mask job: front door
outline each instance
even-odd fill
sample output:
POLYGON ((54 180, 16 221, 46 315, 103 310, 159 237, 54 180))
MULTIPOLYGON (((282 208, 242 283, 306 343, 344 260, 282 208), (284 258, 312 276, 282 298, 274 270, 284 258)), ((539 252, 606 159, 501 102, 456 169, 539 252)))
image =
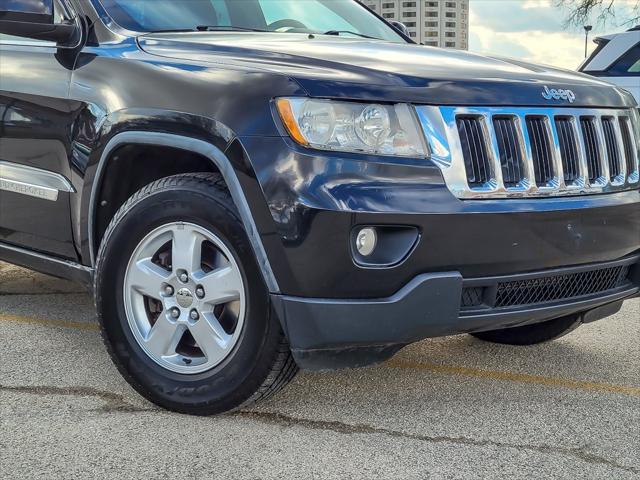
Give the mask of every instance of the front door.
POLYGON ((74 118, 73 103, 68 100, 71 70, 66 57, 53 43, 8 36, 0 34, 0 242, 76 261, 77 256, 73 241, 70 214, 70 196, 75 193, 70 181, 70 139, 74 118))

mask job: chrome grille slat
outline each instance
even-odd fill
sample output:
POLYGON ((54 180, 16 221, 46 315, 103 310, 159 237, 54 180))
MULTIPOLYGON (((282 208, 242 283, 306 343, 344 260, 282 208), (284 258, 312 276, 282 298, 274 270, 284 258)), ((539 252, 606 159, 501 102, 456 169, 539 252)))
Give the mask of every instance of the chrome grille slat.
POLYGON ((480 187, 489 181, 488 168, 488 156, 486 152, 486 144, 483 138, 482 130, 479 124, 481 120, 476 117, 463 117, 458 120, 459 124, 459 129, 463 150, 463 154, 466 166, 467 180, 470 187, 480 187))
POLYGON ((570 185, 575 183, 580 179, 578 145, 576 138, 576 134, 573 121, 570 117, 556 117, 555 121, 558 134, 558 138, 560 146, 561 158, 563 167, 565 184, 570 185))
POLYGON ((554 177, 550 136, 547 127, 545 118, 529 116, 527 119, 527 126, 532 142, 533 165, 534 167, 536 186, 540 187, 547 187, 551 185, 554 177))
POLYGON ((623 149, 625 154, 626 164, 626 172, 630 183, 638 182, 640 174, 639 170, 637 149, 634 149, 634 144, 633 140, 634 136, 633 131, 633 127, 629 116, 622 116, 619 118, 623 149))
POLYGON ((523 159, 516 131, 515 117, 495 117, 493 120, 498 150, 498 156, 500 160, 504 187, 511 188, 520 185, 524 179, 522 166, 523 159))
POLYGON ((596 134, 598 139, 599 155, 600 177, 597 181, 598 184, 603 185, 611 185, 610 178, 609 167, 608 152, 606 146, 604 126, 603 127, 602 116, 598 116, 594 118, 594 125, 596 130, 596 134))
POLYGON ((603 160, 600 153, 600 146, 594 117, 581 117, 580 121, 582 130, 582 134, 585 141, 587 163, 588 167, 588 179, 591 185, 596 184, 598 180, 602 177, 602 168, 603 160))
POLYGON ((640 116, 632 109, 624 109, 485 107, 435 107, 419 106, 416 110, 431 150, 432 159, 441 169, 450 190, 459 198, 470 199, 554 196, 605 193, 639 188, 640 174, 638 165, 640 153, 640 116))
POLYGON ((480 124, 480 119, 472 123, 474 145, 479 156, 477 168, 483 182, 487 182, 490 177, 489 173, 488 155, 486 149, 486 143, 483 137, 482 128, 480 124))
POLYGON ((609 168, 609 179, 613 184, 623 172, 622 166, 620 162, 620 153, 616 129, 615 119, 612 117, 603 117, 602 122, 605 138, 609 168))
POLYGON ((567 187, 564 177, 564 170, 558 132, 556 128, 556 124, 553 117, 549 118, 545 118, 545 123, 550 134, 550 139, 552 158, 552 169, 553 173, 552 186, 555 191, 565 190, 567 187))
POLYGON ((516 163, 514 168, 515 176, 518 180, 517 179, 516 185, 521 182, 525 179, 522 166, 523 162, 523 158, 521 149, 519 143, 518 145, 519 139, 516 130, 516 119, 512 119, 510 125, 508 129, 510 142, 509 147, 510 152, 510 156, 514 159, 516 163))

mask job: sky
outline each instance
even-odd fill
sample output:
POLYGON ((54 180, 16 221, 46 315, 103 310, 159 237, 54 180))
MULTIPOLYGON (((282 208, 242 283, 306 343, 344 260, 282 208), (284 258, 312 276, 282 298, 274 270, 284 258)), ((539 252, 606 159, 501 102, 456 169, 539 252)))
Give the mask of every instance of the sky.
MULTIPOLYGON (((568 13, 555 6, 555 0, 470 0, 470 51, 508 57, 575 70, 584 58, 584 29, 573 27, 567 29, 562 25, 568 13)), ((589 51, 595 48, 592 37, 627 30, 630 26, 619 26, 629 15, 631 2, 636 0, 615 0, 619 5, 616 18, 601 26, 593 18, 594 31, 590 34, 589 51)))

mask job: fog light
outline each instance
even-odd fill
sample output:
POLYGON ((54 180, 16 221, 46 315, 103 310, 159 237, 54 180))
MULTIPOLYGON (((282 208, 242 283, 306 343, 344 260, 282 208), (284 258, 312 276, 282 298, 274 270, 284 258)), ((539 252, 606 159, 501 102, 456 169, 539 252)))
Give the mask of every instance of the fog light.
POLYGON ((374 226, 355 226, 350 234, 351 249, 354 262, 362 268, 390 268, 403 262, 408 256, 419 241, 419 229, 414 226, 392 225, 378 225, 374 226))
POLYGON ((377 234, 375 228, 368 227, 360 230, 356 237, 356 248, 359 254, 365 257, 371 255, 374 251, 376 247, 377 243, 377 234))

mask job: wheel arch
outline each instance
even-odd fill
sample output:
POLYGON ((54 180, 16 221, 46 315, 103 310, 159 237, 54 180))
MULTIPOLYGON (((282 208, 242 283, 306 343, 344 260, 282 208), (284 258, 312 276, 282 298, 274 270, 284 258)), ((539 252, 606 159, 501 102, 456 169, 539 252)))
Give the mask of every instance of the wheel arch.
POLYGON ((128 146, 164 147, 192 153, 206 159, 212 168, 222 176, 240 215, 262 273, 266 285, 270 292, 279 293, 279 287, 269 261, 246 197, 235 171, 231 163, 223 151, 211 143, 196 138, 170 133, 143 131, 125 131, 115 135, 110 139, 101 153, 91 187, 87 216, 88 240, 91 265, 95 266, 96 257, 99 246, 99 241, 97 229, 97 221, 98 204, 107 166, 109 165, 118 149, 128 146))

